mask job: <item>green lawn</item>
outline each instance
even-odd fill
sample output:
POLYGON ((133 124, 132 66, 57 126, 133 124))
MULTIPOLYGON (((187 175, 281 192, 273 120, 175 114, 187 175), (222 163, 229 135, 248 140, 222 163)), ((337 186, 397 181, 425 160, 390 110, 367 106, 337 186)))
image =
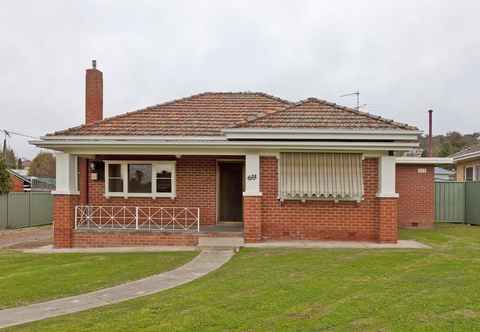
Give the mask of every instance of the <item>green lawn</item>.
POLYGON ((77 314, 55 318, 11 329, 16 331, 241 331, 480 331, 480 227, 456 226, 442 226, 432 230, 415 230, 402 232, 402 238, 416 239, 434 246, 433 250, 243 250, 222 268, 194 282, 151 296, 77 314))
POLYGON ((0 250, 0 308, 12 307, 86 292, 119 284, 169 270, 184 264, 195 256, 196 252, 142 253, 105 254, 26 254, 14 251, 0 250))

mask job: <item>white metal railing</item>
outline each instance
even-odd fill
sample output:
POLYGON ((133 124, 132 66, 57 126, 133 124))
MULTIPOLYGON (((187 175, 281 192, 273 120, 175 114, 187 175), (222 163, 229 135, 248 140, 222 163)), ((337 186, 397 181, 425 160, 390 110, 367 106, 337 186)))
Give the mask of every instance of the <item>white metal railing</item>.
POLYGON ((152 231, 156 231, 173 232, 177 231, 200 232, 200 208, 174 207, 146 207, 124 206, 99 206, 83 205, 75 207, 75 229, 106 229, 152 231))

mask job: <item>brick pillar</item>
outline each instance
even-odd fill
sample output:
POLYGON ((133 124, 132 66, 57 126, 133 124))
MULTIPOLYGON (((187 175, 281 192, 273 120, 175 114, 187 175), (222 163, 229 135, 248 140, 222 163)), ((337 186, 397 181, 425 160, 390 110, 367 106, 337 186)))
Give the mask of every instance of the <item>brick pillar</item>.
POLYGON ((379 230, 378 237, 378 241, 382 243, 396 243, 398 239, 398 198, 388 198, 378 198, 378 209, 379 207, 378 216, 379 230))
POLYGON ((79 195, 55 195, 54 198, 53 224, 54 230, 54 248, 68 248, 72 247, 72 230, 74 225, 75 209, 75 205, 78 205, 79 199, 79 195))
POLYGON ((261 228, 262 218, 261 208, 262 196, 243 196, 243 208, 244 230, 244 241, 247 243, 258 242, 262 240, 262 232, 261 228))

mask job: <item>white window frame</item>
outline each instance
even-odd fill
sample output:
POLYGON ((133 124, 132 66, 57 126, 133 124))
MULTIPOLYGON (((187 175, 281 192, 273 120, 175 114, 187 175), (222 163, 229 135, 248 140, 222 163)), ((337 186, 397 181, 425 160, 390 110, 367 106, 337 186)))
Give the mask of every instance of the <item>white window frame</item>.
POLYGON ((471 182, 475 180, 475 167, 473 166, 467 166, 466 168, 465 166, 464 173, 464 181, 467 182, 471 182), (467 180, 467 169, 468 169, 471 168, 472 170, 472 178, 471 180, 467 180))
POLYGON ((123 197, 125 198, 134 197, 169 198, 176 198, 176 161, 123 161, 109 160, 105 162, 105 197, 123 197), (150 193, 128 193, 128 164, 142 164, 151 165, 152 172, 151 177, 152 185, 152 189, 150 193), (156 170, 165 166, 168 165, 172 172, 172 191, 169 193, 156 193, 156 170), (123 192, 109 192, 109 164, 117 164, 121 165, 121 173, 123 181, 123 192))

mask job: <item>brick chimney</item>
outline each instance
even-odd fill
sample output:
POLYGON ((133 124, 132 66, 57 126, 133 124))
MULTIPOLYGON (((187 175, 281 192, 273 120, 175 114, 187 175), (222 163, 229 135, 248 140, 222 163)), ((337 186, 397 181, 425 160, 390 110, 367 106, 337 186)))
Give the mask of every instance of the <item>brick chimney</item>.
POLYGON ((96 60, 92 60, 92 68, 86 70, 86 83, 85 116, 85 123, 88 124, 93 122, 98 121, 103 119, 103 76, 102 72, 96 69, 96 60))

